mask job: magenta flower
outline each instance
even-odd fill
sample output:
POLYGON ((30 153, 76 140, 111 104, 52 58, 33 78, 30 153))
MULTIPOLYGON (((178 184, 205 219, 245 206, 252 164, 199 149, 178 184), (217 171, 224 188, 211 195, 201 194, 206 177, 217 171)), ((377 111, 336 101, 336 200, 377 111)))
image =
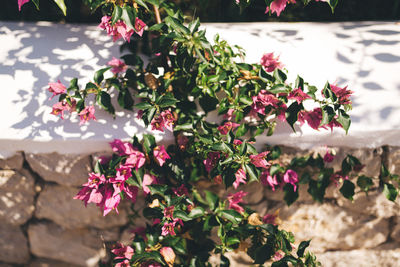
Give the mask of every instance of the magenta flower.
POLYGON ((134 24, 136 32, 139 36, 140 36, 144 35, 143 34, 144 29, 146 25, 142 20, 137 17, 136 16, 135 22, 135 26, 134 24))
POLYGON ((87 106, 78 114, 80 117, 80 125, 81 125, 92 119, 95 120, 96 120, 96 117, 94 115, 95 111, 94 106, 87 106))
POLYGON ((263 220, 262 218, 263 223, 268 224, 277 225, 276 221, 277 217, 277 215, 275 214, 266 214, 263 218, 263 220))
POLYGON ((345 180, 349 180, 349 177, 347 175, 345 176, 340 172, 342 171, 339 171, 335 172, 335 173, 331 175, 330 179, 332 183, 334 183, 336 187, 338 187, 342 181, 343 182, 345 180))
POLYGON ((134 253, 134 251, 132 247, 123 245, 124 244, 118 243, 117 244, 115 248, 111 250, 112 253, 116 255, 115 259, 131 259, 134 253))
POLYGON ((84 184, 83 183, 83 187, 74 198, 74 199, 78 199, 84 201, 86 207, 88 203, 95 203, 99 206, 102 201, 103 201, 103 197, 104 191, 102 190, 104 185, 106 182, 106 178, 102 175, 95 173, 90 173, 88 178, 88 182, 84 184))
POLYGON ((326 154, 324 156, 323 161, 329 163, 333 161, 335 157, 334 155, 330 153, 328 147, 326 150, 326 154))
POLYGON ((168 206, 170 207, 166 207, 164 210, 164 217, 168 219, 173 219, 173 214, 175 206, 168 206))
POLYGON ((51 83, 47 84, 49 85, 48 91, 52 93, 53 95, 48 99, 51 100, 54 96, 66 93, 67 88, 59 81, 55 83, 51 83))
POLYGON ((281 12, 286 8, 286 4, 289 3, 296 3, 296 1, 294 0, 275 0, 269 5, 271 6, 267 7, 265 13, 269 13, 267 12, 271 11, 271 13, 274 13, 274 11, 279 18, 281 12))
POLYGON ((350 96, 355 92, 348 90, 347 91, 347 86, 343 88, 330 84, 331 89, 335 95, 339 98, 339 103, 343 105, 347 104, 351 104, 350 96))
POLYGON ((138 151, 132 151, 134 152, 128 155, 130 156, 126 159, 125 164, 126 165, 136 169, 137 170, 143 166, 146 161, 145 155, 142 152, 138 151))
POLYGON ((51 114, 55 115, 59 115, 60 114, 61 119, 64 119, 64 111, 73 111, 75 110, 76 102, 74 99, 71 100, 72 104, 71 106, 66 100, 64 100, 53 105, 51 114))
POLYGON ((122 61, 121 60, 114 57, 107 63, 107 64, 112 67, 111 72, 115 74, 121 73, 127 69, 127 65, 122 61))
POLYGON ((218 131, 223 135, 225 135, 230 131, 235 129, 240 126, 240 124, 231 122, 226 122, 225 124, 218 127, 218 131))
POLYGON ((180 187, 176 188, 172 188, 173 191, 175 195, 179 196, 183 196, 184 195, 189 196, 189 194, 188 190, 184 184, 183 183, 180 187))
POLYGON ((114 266, 115 267, 129 267, 131 266, 129 260, 126 259, 121 262, 116 263, 114 266))
POLYGON ((239 191, 239 192, 233 194, 229 194, 227 198, 227 199, 229 203, 229 209, 233 209, 241 213, 244 211, 244 208, 239 205, 239 203, 243 203, 243 197, 245 197, 248 193, 243 191, 239 191))
POLYGON ((251 163, 255 165, 257 167, 264 168, 266 169, 270 165, 265 158, 268 155, 269 151, 265 151, 265 152, 260 153, 257 155, 250 155, 251 163))
POLYGON ((118 21, 113 25, 112 25, 110 16, 103 16, 101 22, 98 27, 104 30, 106 30, 107 34, 112 36, 114 42, 122 37, 125 41, 130 42, 131 35, 135 32, 133 29, 129 29, 124 22, 120 20, 118 21))
POLYGON ((118 214, 119 212, 117 208, 121 200, 121 194, 120 196, 121 190, 119 184, 113 184, 113 187, 107 186, 105 188, 105 192, 103 196, 104 200, 103 211, 103 216, 105 216, 114 209, 118 214))
POLYGON ((267 53, 262 56, 260 63, 264 68, 267 72, 272 72, 277 68, 281 69, 282 67, 283 69, 283 65, 280 61, 279 63, 279 56, 275 58, 273 53, 267 53))
POLYGON ((172 113, 169 110, 165 110, 161 112, 160 116, 162 117, 163 123, 163 127, 164 127, 170 131, 173 132, 173 128, 176 120, 172 113))
POLYGON ((284 175, 283 178, 283 182, 287 184, 292 184, 294 188, 294 191, 298 190, 297 189, 297 185, 295 184, 299 181, 298 177, 298 174, 294 171, 290 169, 288 169, 284 175))
POLYGON ((237 189, 240 184, 241 183, 246 184, 246 173, 244 169, 242 168, 240 168, 240 170, 239 168, 235 174, 235 177, 236 179, 233 183, 234 188, 237 189))
POLYGON ((318 107, 311 111, 301 111, 299 114, 299 119, 300 123, 304 123, 304 121, 307 121, 308 125, 312 128, 316 130, 318 130, 320 127, 321 122, 322 118, 322 112, 321 108, 318 107))
POLYGON ((300 104, 306 99, 310 99, 311 98, 308 94, 304 93, 300 87, 296 89, 295 89, 289 93, 288 98, 289 99, 295 99, 299 105, 300 104))
POLYGON ((120 165, 119 168, 116 169, 117 173, 116 171, 115 181, 123 182, 132 177, 132 173, 131 172, 132 170, 130 166, 122 165, 120 165))
POLYGON ((113 151, 121 156, 124 156, 133 154, 138 151, 134 148, 131 143, 127 142, 124 142, 119 139, 114 139, 114 141, 109 143, 113 151))
POLYGON ((220 157, 220 153, 218 152, 209 152, 208 155, 207 159, 203 160, 204 166, 205 164, 205 168, 208 173, 214 168, 220 157))
POLYGON ((165 149, 164 145, 154 147, 153 154, 155 158, 155 159, 160 166, 161 166, 165 163, 167 159, 170 159, 170 157, 167 153, 165 149))
POLYGON ((30 1, 31 0, 18 0, 18 3, 19 11, 21 11, 21 7, 26 3, 30 1))
POLYGON ((278 186, 279 184, 277 180, 277 179, 276 175, 272 176, 270 174, 269 170, 266 170, 261 173, 260 180, 261 181, 263 185, 269 185, 271 187, 272 191, 275 191, 275 186, 278 186))
POLYGON ((224 114, 223 118, 229 121, 235 118, 235 115, 234 117, 233 113, 235 110, 231 108, 229 108, 226 114, 224 114))
POLYGON ((162 231, 161 235, 163 236, 172 235, 170 236, 175 236, 176 234, 174 230, 175 224, 177 223, 173 222, 169 222, 167 223, 166 221, 162 227, 162 231))
POLYGON ((280 105, 280 100, 276 97, 265 90, 261 90, 257 96, 253 96, 252 98, 253 102, 252 107, 252 112, 258 113, 266 116, 265 111, 266 106, 271 106, 276 108, 280 105))
POLYGON ((152 184, 157 184, 156 176, 148 174, 144 174, 142 184, 142 188, 145 194, 146 195, 150 193, 150 189, 147 187, 152 184))

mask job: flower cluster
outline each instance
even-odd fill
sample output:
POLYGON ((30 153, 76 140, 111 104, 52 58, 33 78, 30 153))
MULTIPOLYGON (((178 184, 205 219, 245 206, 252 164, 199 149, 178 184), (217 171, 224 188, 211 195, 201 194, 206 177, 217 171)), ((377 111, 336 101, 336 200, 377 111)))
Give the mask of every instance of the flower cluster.
POLYGON ((120 20, 113 24, 111 20, 112 20, 110 16, 103 16, 100 25, 99 23, 99 28, 106 30, 107 34, 113 37, 113 41, 117 41, 118 39, 123 38, 125 41, 130 42, 131 37, 135 32, 140 36, 142 36, 144 29, 146 25, 142 20, 137 17, 136 16, 135 23, 135 29, 132 29, 127 26, 124 21, 120 20))

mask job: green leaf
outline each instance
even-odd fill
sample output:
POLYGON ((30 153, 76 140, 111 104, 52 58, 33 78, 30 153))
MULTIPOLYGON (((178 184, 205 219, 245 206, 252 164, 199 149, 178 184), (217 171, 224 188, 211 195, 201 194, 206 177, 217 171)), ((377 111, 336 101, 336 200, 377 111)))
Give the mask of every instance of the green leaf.
POLYGON ((193 209, 192 209, 188 215, 189 217, 193 219, 203 216, 205 211, 204 210, 202 207, 197 207, 193 209))
POLYGON ((170 95, 164 95, 155 103, 158 104, 161 108, 170 107, 175 107, 176 102, 178 102, 178 100, 174 97, 170 95))
POLYGON ((118 102, 121 107, 128 110, 132 110, 132 109, 134 102, 129 91, 127 90, 121 90, 118 95, 118 102))
POLYGON ((136 16, 132 10, 132 8, 128 6, 124 6, 122 9, 121 19, 122 19, 129 28, 134 29, 135 29, 134 25, 136 16))
POLYGON ((141 102, 137 104, 134 107, 141 110, 146 110, 154 106, 149 103, 145 102, 141 102))
POLYGON ((121 19, 122 13, 122 9, 119 5, 115 5, 114 8, 112 15, 112 19, 111 21, 112 25, 113 25, 121 19))
POLYGON ((154 136, 149 134, 144 134, 143 137, 143 146, 146 153, 148 154, 152 151, 156 144, 156 141, 154 136))
POLYGON ((235 135, 236 137, 240 137, 246 134, 248 130, 248 127, 246 123, 242 123, 237 129, 235 135))
POLYGON ((357 178, 357 184, 360 188, 362 190, 366 192, 373 186, 373 180, 369 177, 363 175, 357 178))
POLYGON ((153 108, 148 109, 146 116, 146 119, 148 123, 152 123, 151 122, 156 112, 156 107, 151 107, 153 108))
POLYGON ((39 10, 39 0, 32 0, 32 1, 36 7, 37 10, 39 10))
POLYGON ((212 147, 211 149, 215 151, 222 151, 226 153, 231 153, 233 152, 228 145, 223 142, 218 142, 220 143, 215 143, 212 147))
POLYGON ((263 67, 261 67, 259 72, 259 76, 262 81, 266 83, 271 82, 275 81, 274 80, 274 77, 269 74, 265 71, 263 67))
POLYGON ((66 6, 64 2, 64 0, 54 0, 54 1, 59 7, 62 11, 64 15, 65 17, 66 15, 66 6))
POLYGON ((199 103, 203 110, 207 113, 211 111, 216 110, 217 104, 219 103, 218 99, 207 94, 205 94, 199 98, 199 103))
POLYGON ((168 188, 168 185, 162 185, 155 184, 151 185, 146 186, 149 188, 151 195, 157 194, 163 196, 164 196, 165 193, 168 188))
POLYGON ((109 94, 107 92, 103 91, 102 90, 98 96, 98 103, 108 112, 112 114, 116 113, 115 112, 115 110, 111 102, 111 98, 109 94))
POLYGON ((311 240, 307 240, 309 241, 302 241, 299 246, 297 252, 298 257, 303 257, 304 255, 305 250, 309 245, 311 240))
POLYGON ((303 107, 302 103, 298 105, 297 101, 295 102, 293 102, 288 108, 285 114, 286 115, 286 119, 288 123, 295 132, 294 125, 295 123, 298 119, 298 113, 305 108, 303 107))
POLYGON ((277 81, 279 81, 281 83, 285 83, 286 79, 287 79, 287 75, 280 69, 279 70, 278 68, 274 70, 273 75, 277 81))
POLYGON ((258 178, 257 171, 256 171, 254 166, 249 165, 245 164, 246 173, 249 175, 249 179, 248 183, 255 181, 258 181, 258 178))
POLYGON ((183 220, 184 221, 189 221, 193 219, 187 215, 184 211, 180 210, 174 210, 174 215, 173 213, 174 218, 178 218, 183 220))
POLYGON ((303 92, 304 90, 304 82, 303 78, 302 78, 299 76, 297 76, 295 84, 295 89, 300 88, 303 92))
POLYGON ((104 174, 104 170, 102 165, 101 164, 99 160, 98 160, 95 165, 94 168, 94 172, 98 174, 104 174))
POLYGON ((295 202, 298 198, 299 197, 298 188, 295 192, 294 190, 294 186, 291 184, 285 184, 284 188, 283 186, 284 195, 284 199, 287 205, 289 206, 295 202))
POLYGON ((237 237, 234 236, 232 237, 227 238, 226 243, 229 247, 230 246, 240 243, 240 239, 237 237))
POLYGON ((189 35, 190 33, 189 29, 184 26, 179 20, 173 17, 169 16, 167 16, 164 20, 167 25, 174 30, 175 30, 184 34, 189 35))
POLYGON ((242 215, 236 211, 234 210, 222 210, 220 213, 222 218, 224 218, 230 221, 235 224, 239 224, 242 220, 242 215))
POLYGON ((289 92, 291 88, 287 86, 284 84, 277 84, 275 85, 270 89, 268 91, 274 94, 284 93, 288 93, 289 92))
POLYGON ((341 186, 340 191, 344 197, 348 199, 353 200, 354 193, 355 187, 355 185, 351 182, 349 180, 345 180, 342 187, 341 186))
POLYGON ((334 112, 333 108, 327 105, 322 107, 322 119, 320 125, 325 125, 332 121, 335 116, 335 112, 334 112))
POLYGON ((398 194, 398 190, 391 184, 387 183, 384 184, 383 192, 387 199, 394 202, 396 199, 398 194))
POLYGON ((332 12, 333 14, 335 7, 336 9, 337 3, 338 5, 338 0, 329 0, 328 4, 330 5, 332 12))
POLYGON ((95 83, 99 84, 103 81, 104 77, 104 75, 103 74, 110 69, 111 69, 111 67, 108 67, 101 69, 95 72, 94 77, 94 79, 95 83))
POLYGON ((219 199, 217 195, 209 191, 205 190, 205 197, 207 202, 209 206, 212 211, 217 207, 219 199))
POLYGON ((336 120, 341 124, 343 128, 346 132, 347 135, 349 128, 351 124, 351 120, 349 115, 343 110, 339 110, 339 114, 337 119, 336 120))
POLYGON ((150 10, 146 3, 142 0, 136 0, 134 1, 143 7, 147 10, 150 11, 150 10))

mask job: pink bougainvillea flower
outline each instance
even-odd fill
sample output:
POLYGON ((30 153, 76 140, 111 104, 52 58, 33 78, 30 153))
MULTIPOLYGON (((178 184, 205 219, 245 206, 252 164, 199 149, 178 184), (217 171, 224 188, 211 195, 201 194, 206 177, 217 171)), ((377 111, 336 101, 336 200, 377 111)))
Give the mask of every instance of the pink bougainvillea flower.
POLYGON ((207 159, 203 160, 204 166, 205 164, 205 168, 208 173, 214 168, 220 157, 220 153, 218 152, 209 152, 208 155, 207 159))
POLYGON ((297 189, 297 185, 295 184, 299 181, 298 176, 298 175, 294 170, 288 169, 284 175, 283 178, 283 182, 287 184, 292 184, 294 188, 294 191, 298 190, 297 189))
POLYGON ((168 219, 173 219, 173 214, 175 206, 168 206, 170 207, 166 207, 164 210, 164 217, 168 219))
POLYGON ((116 263, 114 266, 115 267, 129 267, 131 266, 129 260, 126 259, 121 262, 116 263))
POLYGON ((275 253, 273 257, 273 261, 277 261, 281 260, 284 256, 285 255, 282 251, 279 251, 275 252, 275 253))
POLYGON ((268 13, 270 10, 272 14, 273 13, 275 12, 277 16, 280 16, 280 13, 286 8, 286 4, 289 3, 296 3, 296 1, 294 0, 275 0, 269 5, 271 6, 267 7, 265 13, 268 13))
POLYGON ((132 247, 123 245, 124 244, 118 243, 117 244, 114 249, 111 250, 112 253, 116 255, 115 259, 131 259, 134 253, 134 249, 132 247))
POLYGON ((266 169, 270 165, 265 158, 268 155, 269 151, 265 151, 265 152, 260 153, 257 155, 250 155, 251 163, 255 165, 257 167, 264 168, 266 169))
POLYGON ((186 149, 187 144, 189 141, 189 140, 186 136, 181 133, 179 134, 178 134, 177 138, 177 142, 179 147, 182 151, 186 149))
POLYGON ((348 90, 347 91, 347 86, 343 88, 341 88, 332 84, 330 84, 331 89, 335 95, 339 98, 339 103, 343 105, 347 104, 351 104, 350 96, 355 92, 348 90))
POLYGON ((74 198, 75 199, 83 200, 86 207, 88 203, 96 203, 98 206, 103 200, 103 195, 104 191, 102 190, 104 185, 106 182, 106 178, 102 175, 95 173, 90 173, 88 178, 88 182, 84 184, 83 183, 83 187, 74 198))
POLYGON ((339 171, 335 172, 335 173, 331 175, 330 179, 332 183, 334 183, 336 187, 339 187, 340 183, 344 181, 345 180, 349 180, 349 178, 346 174, 346 176, 341 173, 341 171, 339 171))
POLYGON ((289 99, 294 99, 296 100, 298 104, 300 104, 306 99, 311 99, 311 98, 308 94, 304 93, 300 87, 296 89, 295 89, 289 93, 288 98, 289 99))
POLYGON ((229 108, 226 114, 224 114, 223 118, 229 121, 234 119, 235 117, 233 114, 233 113, 235 110, 231 108, 229 108))
POLYGON ((30 1, 31 0, 18 0, 18 3, 19 11, 21 11, 21 7, 26 3, 30 1))
POLYGON ((311 111, 303 111, 299 113, 299 120, 301 123, 305 123, 303 122, 306 121, 310 127, 316 130, 318 130, 320 127, 321 122, 322 118, 322 112, 321 108, 318 107, 311 111))
POLYGON ((130 39, 132 35, 135 31, 134 30, 129 28, 124 22, 120 20, 118 21, 113 25, 112 25, 110 16, 103 16, 100 24, 99 25, 100 28, 106 30, 107 34, 112 36, 114 41, 119 40, 117 39, 123 38, 125 41, 130 42, 130 39))
POLYGON ((180 187, 176 188, 172 188, 173 191, 175 195, 179 196, 183 196, 184 195, 189 196, 189 193, 187 188, 183 183, 180 187))
POLYGON ((213 179, 216 184, 222 184, 223 180, 221 175, 218 175, 213 178, 215 179, 213 179))
POLYGON ((51 100, 54 96, 66 93, 67 88, 59 81, 55 83, 51 83, 47 84, 49 85, 48 91, 52 93, 53 95, 48 99, 51 100))
POLYGON ((131 171, 132 171, 131 167, 126 165, 120 165, 119 168, 116 169, 117 173, 116 171, 115 181, 123 182, 130 178, 132 175, 131 171))
POLYGON ((233 181, 233 186, 236 190, 240 184, 241 183, 245 184, 247 183, 246 180, 246 173, 244 169, 242 168, 240 168, 240 170, 239 168, 235 174, 235 178, 236 178, 234 182, 233 181))
POLYGON ((235 129, 240 126, 240 124, 231 122, 226 122, 225 124, 218 127, 218 131, 222 134, 225 135, 230 131, 235 129))
POLYGON ((253 102, 252 107, 252 112, 260 114, 265 115, 265 110, 266 106, 271 106, 277 108, 279 107, 280 101, 277 97, 272 94, 269 93, 265 90, 261 90, 257 96, 253 96, 252 98, 253 102))
POLYGON ((157 116, 154 116, 151 122, 152 131, 153 130, 158 130, 162 132, 164 132, 163 127, 164 125, 162 117, 159 115, 155 115, 157 116))
POLYGON ((262 56, 260 63, 264 68, 267 72, 272 72, 277 68, 281 69, 284 65, 280 62, 279 61, 279 56, 275 58, 273 53, 267 53, 262 56))
POLYGON ((163 236, 172 235, 170 236, 175 236, 176 234, 174 228, 176 223, 174 222, 166 222, 162 227, 162 231, 161 235, 163 236))
POLYGON ((327 147, 326 152, 324 156, 323 161, 329 163, 333 161, 335 157, 334 155, 330 153, 329 149, 327 147))
POLYGON ((173 132, 173 128, 176 120, 172 113, 168 110, 163 110, 160 115, 162 118, 163 122, 163 126, 170 131, 173 132))
POLYGON ((126 165, 133 167, 137 170, 143 166, 146 161, 145 155, 141 152, 139 151, 135 151, 132 153, 128 155, 130 156, 126 159, 125 164, 126 165))
POLYGON ((78 114, 80 117, 80 125, 81 125, 87 122, 92 119, 95 120, 96 120, 96 117, 94 115, 95 111, 94 106, 87 106, 78 114))
POLYGON ((242 144, 243 142, 242 141, 238 139, 234 139, 233 144, 237 146, 242 144))
POLYGON ((233 194, 229 194, 227 198, 227 199, 229 203, 228 209, 233 209, 241 213, 244 211, 244 208, 239 205, 239 203, 243 203, 243 197, 245 197, 248 193, 243 191, 239 191, 239 192, 233 194))
POLYGON ((64 119, 64 111, 74 111, 76 106, 76 102, 73 98, 70 105, 66 100, 64 100, 53 105, 51 114, 55 115, 59 115, 60 114, 61 119, 64 119))
POLYGON ((161 264, 157 262, 150 261, 148 262, 143 263, 139 266, 142 267, 162 267, 162 266, 161 264))
POLYGON ((114 57, 107 63, 111 68, 112 66, 111 72, 115 74, 121 73, 127 69, 127 65, 122 61, 121 60, 114 57))
POLYGON ((277 214, 266 214, 262 219, 263 223, 268 224, 277 225, 276 221, 277 217, 277 214))
POLYGON ((150 189, 147 187, 152 184, 157 184, 157 180, 155 176, 153 175, 148 174, 144 174, 142 184, 142 188, 145 194, 146 195, 150 193, 150 189))
POLYGON ((167 263, 169 267, 172 267, 174 263, 176 255, 171 247, 163 247, 160 249, 160 253, 163 257, 166 263, 167 263))
POLYGON ((136 16, 135 23, 135 30, 138 35, 141 36, 143 35, 144 27, 145 29, 146 25, 142 20, 137 17, 136 16))
POLYGON ((283 122, 287 121, 286 120, 286 116, 287 106, 284 102, 280 103, 280 107, 279 112, 277 116, 277 118, 283 122))
POLYGON ((108 186, 105 187, 105 192, 103 196, 104 200, 103 211, 103 216, 105 216, 114 209, 118 214, 119 212, 117 208, 121 200, 121 196, 120 194, 121 190, 119 186, 114 184, 112 187, 108 186))
POLYGON ((275 191, 275 186, 278 186, 279 184, 277 180, 277 179, 276 175, 272 176, 270 174, 269 170, 266 170, 261 173, 260 180, 261 181, 263 185, 267 185, 271 187, 272 191, 275 191))
POLYGON ((137 149, 134 148, 131 143, 127 142, 124 142, 119 139, 114 139, 114 141, 109 143, 111 147, 114 152, 119 154, 120 156, 124 156, 133 154, 137 152, 138 152, 137 149))
POLYGON ((170 159, 170 157, 167 153, 165 149, 164 145, 154 147, 153 154, 155 158, 155 159, 160 166, 161 166, 165 163, 167 159, 170 159))

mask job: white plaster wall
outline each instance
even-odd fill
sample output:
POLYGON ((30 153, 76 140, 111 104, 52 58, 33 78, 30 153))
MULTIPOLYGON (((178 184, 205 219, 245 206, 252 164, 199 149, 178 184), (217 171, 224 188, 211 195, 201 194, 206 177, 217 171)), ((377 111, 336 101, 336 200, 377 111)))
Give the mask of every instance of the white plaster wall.
MULTIPOLYGON (((274 52, 279 55, 288 70, 292 81, 298 73, 307 81, 321 88, 328 79, 331 83, 336 81, 341 86, 348 85, 355 93, 353 98, 352 123, 349 134, 345 135, 343 130, 316 132, 305 125, 294 134, 285 124, 279 125, 276 134, 272 137, 262 137, 260 141, 264 142, 284 144, 306 148, 319 145, 362 147, 375 147, 386 144, 400 147, 400 106, 397 102, 400 96, 400 24, 393 22, 357 22, 353 23, 274 23, 206 24, 208 36, 211 40, 216 32, 232 44, 237 44, 246 49, 248 62, 258 62, 264 52, 274 52)), ((72 77, 79 77, 81 85, 85 84, 97 69, 103 67, 112 56, 119 56, 119 43, 113 43, 109 37, 95 26, 41 23, 20 23, 0 22, 0 156, 6 157, 20 150, 28 152, 41 153, 56 151, 60 153, 86 153, 107 150, 109 141, 115 138, 129 138, 134 134, 141 134, 150 130, 134 120, 135 114, 118 111, 116 119, 97 109, 96 114, 97 120, 80 128, 77 118, 62 120, 50 114, 52 105, 56 100, 48 101, 47 83, 60 79, 65 85, 72 77)), ((157 139, 167 142, 171 141, 172 134, 157 134, 157 139)))

